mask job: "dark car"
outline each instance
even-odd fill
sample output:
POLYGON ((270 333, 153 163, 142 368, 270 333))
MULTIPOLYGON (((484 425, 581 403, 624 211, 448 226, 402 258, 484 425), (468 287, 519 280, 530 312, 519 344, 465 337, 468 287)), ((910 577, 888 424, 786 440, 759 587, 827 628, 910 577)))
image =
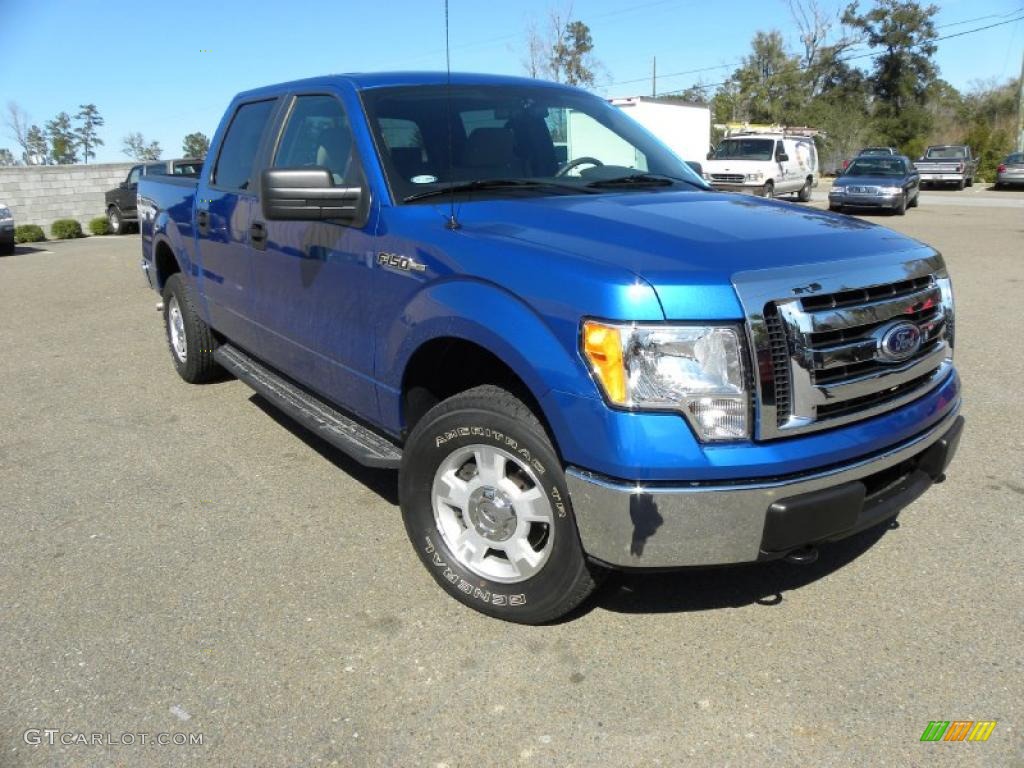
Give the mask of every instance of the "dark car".
POLYGON ((1003 188, 1013 186, 1024 186, 1024 153, 1019 152, 1007 156, 998 167, 996 180, 995 184, 996 188, 1003 188))
POLYGON ((840 177, 836 179, 829 194, 829 209, 835 211, 842 211, 845 207, 889 209, 898 215, 903 215, 908 207, 917 207, 920 184, 919 174, 906 156, 863 156, 855 159, 840 177))
POLYGON ((180 158, 170 160, 140 164, 131 168, 125 180, 115 188, 105 193, 107 219, 113 233, 119 234, 137 226, 137 218, 136 201, 138 181, 142 176, 161 175, 183 176, 197 178, 202 170, 203 158, 180 158))

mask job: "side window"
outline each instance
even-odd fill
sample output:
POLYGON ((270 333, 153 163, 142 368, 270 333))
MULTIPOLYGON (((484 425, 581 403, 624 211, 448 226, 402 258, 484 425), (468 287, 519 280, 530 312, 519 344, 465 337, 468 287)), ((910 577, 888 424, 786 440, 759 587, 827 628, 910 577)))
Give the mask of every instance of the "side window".
POLYGON ((142 172, 142 166, 137 166, 132 168, 129 175, 128 180, 127 180, 129 184, 134 184, 138 183, 140 177, 142 172))
POLYGON ((322 95, 297 96, 290 114, 273 163, 274 167, 324 167, 329 170, 336 185, 357 185, 359 177, 354 160, 354 149, 352 133, 342 105, 335 97, 322 95))
POLYGON ((145 175, 166 175, 165 165, 163 164, 154 164, 145 166, 145 175))
POLYGON ((236 112, 224 137, 212 178, 212 183, 222 188, 244 190, 249 189, 252 171, 263 132, 271 114, 274 104, 273 100, 242 104, 236 112))

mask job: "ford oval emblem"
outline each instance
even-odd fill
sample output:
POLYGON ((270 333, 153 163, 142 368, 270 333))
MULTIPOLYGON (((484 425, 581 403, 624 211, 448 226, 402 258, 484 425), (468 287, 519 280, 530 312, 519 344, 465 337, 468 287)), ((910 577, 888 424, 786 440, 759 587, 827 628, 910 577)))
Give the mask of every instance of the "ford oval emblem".
POLYGON ((901 321, 890 326, 883 331, 879 338, 877 356, 879 360, 886 362, 902 362, 912 357, 919 349, 921 345, 921 332, 917 325, 906 321, 901 321))

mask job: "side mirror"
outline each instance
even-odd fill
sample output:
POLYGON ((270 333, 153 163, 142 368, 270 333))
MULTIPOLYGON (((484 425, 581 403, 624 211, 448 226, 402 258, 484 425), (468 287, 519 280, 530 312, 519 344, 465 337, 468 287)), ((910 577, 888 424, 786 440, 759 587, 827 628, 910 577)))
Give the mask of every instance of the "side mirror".
POLYGON ((119 184, 120 189, 125 189, 123 190, 129 189, 132 185, 129 181, 124 181, 119 184))
POLYGON ((708 160, 712 160, 713 158, 713 152, 711 152, 709 151, 706 155, 706 159, 708 160))
POLYGON ((261 179, 261 191, 263 215, 269 220, 337 220, 343 223, 352 223, 364 217, 365 197, 362 187, 339 187, 334 185, 330 171, 323 167, 307 168, 275 168, 264 170, 261 179))
POLYGON ((779 153, 776 158, 778 162, 785 162, 789 161, 789 157, 788 154, 784 153, 779 153))

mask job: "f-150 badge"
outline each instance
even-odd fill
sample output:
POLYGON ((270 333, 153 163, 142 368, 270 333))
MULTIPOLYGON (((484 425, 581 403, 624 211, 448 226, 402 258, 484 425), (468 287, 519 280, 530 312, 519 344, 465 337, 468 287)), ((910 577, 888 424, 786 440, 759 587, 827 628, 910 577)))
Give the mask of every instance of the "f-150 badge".
POLYGON ((427 269, 425 265, 403 255, 393 253, 381 252, 377 254, 377 261, 379 265, 390 268, 410 272, 423 272, 427 269))

